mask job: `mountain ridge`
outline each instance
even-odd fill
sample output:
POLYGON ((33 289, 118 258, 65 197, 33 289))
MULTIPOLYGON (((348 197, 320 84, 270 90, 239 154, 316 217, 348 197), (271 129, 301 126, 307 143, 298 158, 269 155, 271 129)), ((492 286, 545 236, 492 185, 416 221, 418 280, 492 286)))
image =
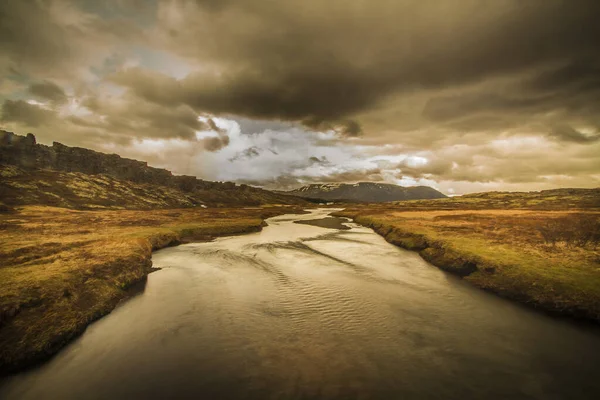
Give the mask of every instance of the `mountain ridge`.
POLYGON ((305 198, 340 201, 379 202, 411 200, 446 198, 447 196, 433 188, 426 186, 405 187, 398 185, 387 183, 363 182, 355 183, 340 183, 310 184, 284 193, 305 198))

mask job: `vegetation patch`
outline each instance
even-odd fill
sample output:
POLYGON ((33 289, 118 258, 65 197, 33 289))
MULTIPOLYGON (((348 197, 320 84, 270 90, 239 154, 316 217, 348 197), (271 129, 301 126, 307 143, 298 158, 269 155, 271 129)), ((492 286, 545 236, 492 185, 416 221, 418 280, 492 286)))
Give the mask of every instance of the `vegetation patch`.
POLYGON ((213 237, 259 231, 264 225, 264 219, 276 215, 301 211, 289 206, 270 207, 205 209, 197 208, 144 211, 118 210, 85 211, 43 206, 26 206, 0 215, 0 280, 2 287, 0 294, 0 372, 9 372, 49 357, 85 329, 89 323, 111 311, 119 301, 127 295, 127 289, 136 283, 143 281, 152 269, 151 254, 153 250, 191 240, 209 240, 213 237))

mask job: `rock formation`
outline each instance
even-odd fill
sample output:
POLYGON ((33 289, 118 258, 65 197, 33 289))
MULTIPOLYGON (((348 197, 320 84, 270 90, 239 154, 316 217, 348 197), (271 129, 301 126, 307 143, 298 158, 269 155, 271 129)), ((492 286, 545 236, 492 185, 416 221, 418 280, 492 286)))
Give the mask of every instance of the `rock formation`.
MULTIPOLYGON (((39 199, 39 204, 46 204, 49 197, 61 197, 54 205, 74 206, 80 197, 65 197, 64 191, 58 193, 55 188, 37 185, 43 176, 43 181, 63 182, 66 188, 73 186, 68 180, 79 180, 80 186, 94 183, 79 176, 70 177, 68 173, 77 173, 93 176, 104 175, 118 180, 120 186, 127 186, 127 182, 132 182, 127 190, 134 193, 152 193, 152 187, 157 188, 156 193, 161 193, 161 203, 165 206, 181 206, 191 200, 191 204, 228 205, 255 205, 267 203, 296 204, 303 201, 297 198, 275 193, 245 185, 237 185, 232 182, 212 182, 199 179, 194 176, 176 176, 167 170, 148 166, 146 162, 124 158, 116 154, 107 154, 79 147, 71 147, 55 142, 50 146, 37 144, 35 136, 30 133, 24 136, 0 130, 0 166, 18 167, 18 171, 13 171, 0 182, 0 203, 17 205, 26 200, 25 204, 34 204, 34 199, 39 199), (172 189, 168 194, 158 186, 172 189)), ((123 199, 131 208, 139 208, 139 201, 132 202, 129 197, 123 199)), ((86 205, 94 204, 94 198, 85 200, 86 205)), ((110 203, 105 205, 112 206, 119 201, 117 197, 110 203)), ((107 192, 105 197, 112 197, 107 192)))

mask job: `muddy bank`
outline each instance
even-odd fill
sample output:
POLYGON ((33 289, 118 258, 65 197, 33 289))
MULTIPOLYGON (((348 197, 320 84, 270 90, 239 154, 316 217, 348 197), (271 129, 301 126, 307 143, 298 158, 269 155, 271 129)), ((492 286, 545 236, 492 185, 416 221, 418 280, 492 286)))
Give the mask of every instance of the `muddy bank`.
POLYGON ((476 287, 552 315, 568 317, 595 323, 600 322, 600 313, 598 305, 590 307, 585 301, 583 294, 581 303, 566 299, 565 293, 550 291, 542 299, 531 294, 532 283, 523 282, 499 272, 504 266, 501 261, 493 262, 475 254, 471 254, 456 248, 442 240, 433 238, 423 234, 414 233, 403 229, 397 225, 375 221, 369 216, 353 215, 353 220, 357 223, 370 228, 383 237, 390 243, 402 248, 418 252, 423 259, 445 271, 461 277, 476 287))
POLYGON ((314 226, 331 229, 346 230, 352 229, 343 223, 348 223, 347 219, 338 217, 326 217, 320 219, 304 220, 294 221, 294 223, 300 224, 304 224, 314 226))

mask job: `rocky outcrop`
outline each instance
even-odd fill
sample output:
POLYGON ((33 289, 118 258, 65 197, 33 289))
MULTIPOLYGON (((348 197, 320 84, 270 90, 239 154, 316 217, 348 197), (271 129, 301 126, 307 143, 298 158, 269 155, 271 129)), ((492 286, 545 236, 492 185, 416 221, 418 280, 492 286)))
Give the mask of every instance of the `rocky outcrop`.
POLYGON ((150 167, 145 162, 124 158, 116 154, 106 154, 83 148, 66 146, 57 142, 53 142, 52 146, 37 144, 35 136, 30 133, 25 136, 17 135, 11 132, 0 131, 0 164, 15 165, 24 168, 31 168, 50 169, 67 172, 79 172, 87 174, 104 174, 138 183, 145 183, 174 186, 180 185, 190 187, 188 180, 198 180, 194 177, 174 177, 169 170, 150 167))
POLYGON ((159 195, 155 204, 179 207, 186 204, 193 205, 203 204, 233 206, 237 205, 282 204, 296 204, 305 203, 301 199, 231 182, 212 182, 199 179, 194 176, 175 176, 169 170, 151 167, 145 162, 124 158, 116 154, 107 154, 79 147, 71 147, 55 142, 50 146, 38 144, 34 135, 30 133, 24 136, 0 130, 0 166, 17 167, 0 187, 0 201, 4 198, 6 204, 14 205, 23 204, 43 204, 73 207, 80 203, 79 196, 72 196, 74 190, 83 186, 96 186, 97 182, 89 182, 79 176, 68 176, 69 173, 97 176, 104 175, 118 180, 117 185, 130 194, 115 197, 109 190, 98 189, 94 194, 90 194, 82 207, 87 208, 93 204, 112 207, 123 198, 125 208, 139 208, 141 203, 130 199, 142 197, 149 198, 155 192, 159 195), (56 193, 57 187, 41 187, 38 181, 49 182, 63 182, 68 189, 56 193), (165 187, 170 189, 170 193, 165 193, 165 187), (132 185, 122 184, 131 181, 132 185), (49 171, 55 171, 51 177, 49 171))

